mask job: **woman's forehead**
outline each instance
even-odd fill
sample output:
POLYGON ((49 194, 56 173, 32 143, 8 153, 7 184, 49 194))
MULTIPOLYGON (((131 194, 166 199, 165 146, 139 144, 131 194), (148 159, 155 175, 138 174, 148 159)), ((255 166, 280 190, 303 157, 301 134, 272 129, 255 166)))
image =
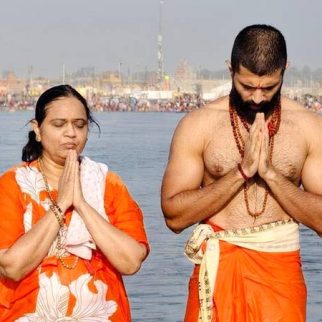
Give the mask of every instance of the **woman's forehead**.
POLYGON ((79 118, 83 118, 87 119, 87 116, 86 111, 84 106, 79 100, 74 97, 62 97, 60 98, 55 100, 50 103, 46 106, 46 118, 79 118))

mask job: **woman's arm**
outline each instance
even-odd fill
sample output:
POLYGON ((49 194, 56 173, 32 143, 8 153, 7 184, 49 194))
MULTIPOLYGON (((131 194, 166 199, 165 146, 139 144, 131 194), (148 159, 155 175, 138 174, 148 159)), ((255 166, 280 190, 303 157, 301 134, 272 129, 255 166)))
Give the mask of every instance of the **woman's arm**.
POLYGON ((126 221, 126 227, 133 230, 138 229, 134 226, 143 224, 135 219, 142 216, 141 211, 129 194, 125 186, 115 174, 108 174, 108 178, 113 175, 113 184, 109 184, 109 179, 106 180, 108 194, 113 197, 112 209, 115 226, 101 216, 96 210, 87 203, 82 194, 79 173, 79 166, 77 161, 76 164, 74 192, 74 200, 73 204, 76 210, 82 218, 89 232, 93 238, 96 244, 111 264, 122 274, 133 274, 138 271, 147 254, 147 250, 146 246, 138 241, 125 231, 117 227, 118 222, 126 221))
POLYGON ((37 268, 37 267, 47 255, 52 244, 57 235, 59 228, 59 223, 50 209, 30 230, 19 238, 9 248, 0 250, 0 274, 5 277, 15 281, 19 281, 32 271, 37 268))
POLYGON ((77 207, 77 211, 82 218, 87 228, 94 240, 96 244, 111 264, 122 274, 130 275, 135 273, 139 270, 141 265, 147 254, 147 249, 144 245, 114 226, 97 213, 98 212, 94 209, 85 201, 77 207))

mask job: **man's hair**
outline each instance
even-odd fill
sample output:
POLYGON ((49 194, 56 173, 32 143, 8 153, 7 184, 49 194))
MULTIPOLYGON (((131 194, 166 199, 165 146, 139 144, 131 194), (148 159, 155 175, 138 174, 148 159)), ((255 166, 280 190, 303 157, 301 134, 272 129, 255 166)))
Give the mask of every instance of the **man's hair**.
POLYGON ((279 69, 285 70, 287 61, 287 51, 285 39, 281 32, 277 29, 269 25, 259 24, 248 26, 239 32, 234 42, 231 55, 231 64, 233 73, 238 72, 241 65, 256 75, 261 76, 271 74, 279 69))

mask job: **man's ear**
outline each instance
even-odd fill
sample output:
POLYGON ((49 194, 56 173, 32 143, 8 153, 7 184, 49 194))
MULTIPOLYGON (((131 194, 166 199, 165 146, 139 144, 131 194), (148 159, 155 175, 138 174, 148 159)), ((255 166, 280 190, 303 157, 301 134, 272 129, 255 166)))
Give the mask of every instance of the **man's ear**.
POLYGON ((232 67, 230 60, 226 60, 225 62, 227 66, 231 76, 233 76, 233 72, 232 67))
POLYGON ((291 66, 291 62, 289 61, 287 61, 285 66, 285 70, 289 68, 291 66))
POLYGON ((35 133, 36 138, 35 138, 37 142, 41 142, 41 138, 40 131, 38 124, 38 123, 34 118, 31 122, 31 125, 32 129, 35 133))

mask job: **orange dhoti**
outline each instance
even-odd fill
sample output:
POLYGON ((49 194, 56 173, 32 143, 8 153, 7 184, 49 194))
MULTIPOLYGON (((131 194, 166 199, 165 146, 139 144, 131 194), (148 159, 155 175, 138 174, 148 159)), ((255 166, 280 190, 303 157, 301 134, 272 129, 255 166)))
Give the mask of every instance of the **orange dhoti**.
POLYGON ((187 244, 186 254, 196 265, 189 284, 189 293, 185 318, 184 322, 306 322, 306 288, 301 267, 298 236, 298 225, 291 220, 278 222, 253 228, 230 231, 214 232, 215 227, 208 225, 198 225, 203 227, 198 227, 187 244))

